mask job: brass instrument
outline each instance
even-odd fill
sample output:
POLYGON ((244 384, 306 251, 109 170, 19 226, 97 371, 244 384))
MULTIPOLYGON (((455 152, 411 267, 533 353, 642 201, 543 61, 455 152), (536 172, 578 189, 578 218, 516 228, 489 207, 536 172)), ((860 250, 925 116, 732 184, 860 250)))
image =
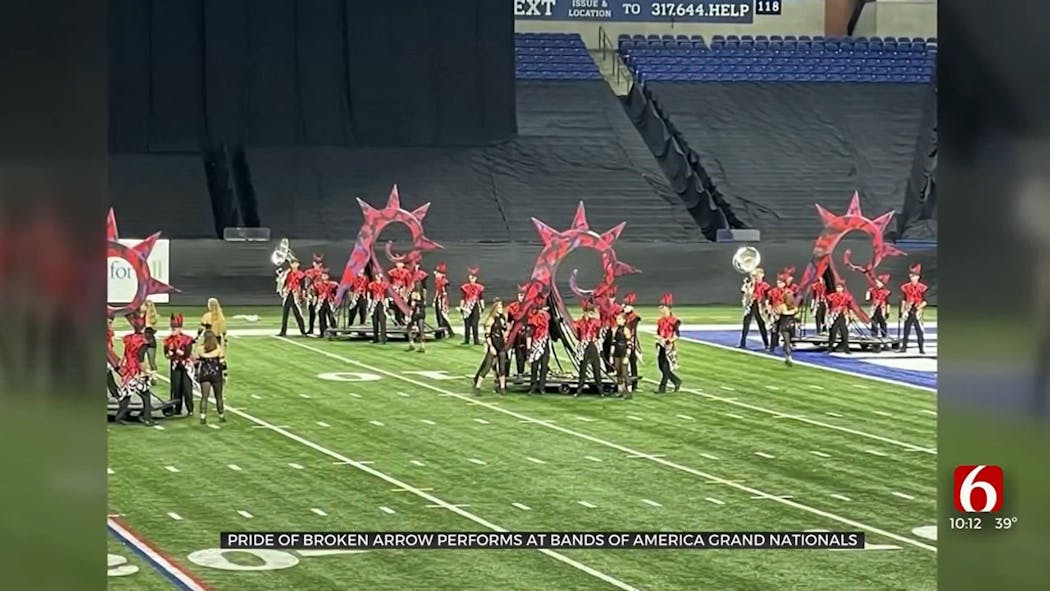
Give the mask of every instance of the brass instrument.
POLYGON ((276 292, 280 296, 282 301, 287 297, 288 291, 285 287, 285 279, 290 268, 280 268, 287 262, 297 259, 289 244, 288 238, 282 238, 271 256, 271 262, 278 268, 276 274, 276 292))
POLYGON ((756 248, 749 246, 739 247, 732 257, 732 264, 734 269, 738 272, 746 276, 741 288, 742 298, 742 306, 745 312, 750 308, 753 299, 754 279, 753 273, 759 267, 761 260, 761 254, 756 248))

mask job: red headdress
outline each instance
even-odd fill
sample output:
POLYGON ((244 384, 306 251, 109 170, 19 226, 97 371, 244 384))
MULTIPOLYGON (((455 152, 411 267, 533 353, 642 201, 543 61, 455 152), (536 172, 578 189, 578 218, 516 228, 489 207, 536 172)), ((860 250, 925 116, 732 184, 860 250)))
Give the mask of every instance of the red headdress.
POLYGON ((635 292, 628 292, 624 297, 622 302, 626 305, 633 305, 636 300, 636 296, 635 292))
POLYGON ((145 324, 145 319, 144 315, 138 312, 133 312, 126 315, 126 318, 129 323, 136 332, 140 331, 144 328, 145 324))
POLYGON ((406 254, 405 257, 406 262, 410 264, 419 264, 422 260, 422 254, 417 250, 413 250, 406 254))
POLYGON ((836 286, 841 286, 845 287, 846 285, 846 281, 843 279, 838 279, 835 283, 836 286))
POLYGON ((879 274, 876 279, 880 282, 884 284, 888 282, 890 278, 890 274, 879 274))
POLYGON ((781 274, 785 279, 790 278, 794 279, 794 274, 796 269, 792 266, 788 266, 782 270, 781 274))
POLYGON ((319 271, 323 274, 328 274, 330 273, 330 269, 327 267, 321 267, 319 271))
POLYGON ((548 305, 547 297, 542 294, 537 294, 532 300, 533 305, 538 309, 548 305))
POLYGON ((324 256, 323 254, 319 254, 315 252, 312 259, 313 263, 323 263, 324 261, 324 256))
POLYGON ((528 288, 529 284, 525 283, 526 284, 519 284, 517 287, 517 293, 520 294, 525 294, 528 288))
POLYGON ((914 275, 921 275, 921 272, 922 268, 921 264, 915 264, 909 268, 909 274, 914 275))
POLYGON ((479 267, 468 267, 467 269, 468 275, 478 276, 480 269, 479 267))
POLYGON ((443 274, 447 272, 447 265, 443 262, 441 262, 436 265, 434 269, 435 272, 443 274))
POLYGON ((673 295, 669 292, 664 294, 661 298, 659 302, 661 306, 671 307, 673 304, 673 295))
POLYGON ((782 272, 777 275, 777 281, 786 283, 788 275, 786 273, 782 272))
POLYGON ((581 307, 584 312, 588 312, 594 309, 594 302, 589 298, 585 298, 581 300, 581 307))
POLYGON ((184 325, 184 318, 182 314, 172 314, 170 317, 170 327, 173 329, 178 328, 182 328, 184 325))

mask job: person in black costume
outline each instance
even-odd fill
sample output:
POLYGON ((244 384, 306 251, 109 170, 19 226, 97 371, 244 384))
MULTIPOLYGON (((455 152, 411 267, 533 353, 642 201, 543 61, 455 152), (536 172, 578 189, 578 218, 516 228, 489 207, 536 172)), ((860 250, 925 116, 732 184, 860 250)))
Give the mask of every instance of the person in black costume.
POLYGON ((225 423, 224 406, 224 388, 227 368, 223 348, 219 343, 218 337, 214 331, 208 330, 203 333, 203 343, 196 355, 197 363, 197 379, 201 387, 200 416, 200 424, 204 425, 207 421, 207 412, 208 400, 213 394, 215 399, 220 422, 225 423))
POLYGON ((408 347, 407 351, 417 351, 423 354, 425 351, 425 333, 424 329, 425 309, 425 300, 421 290, 418 285, 409 294, 408 303, 410 310, 407 329, 408 347), (413 340, 414 338, 418 344, 418 349, 416 349, 413 340))
POLYGON ((502 395, 506 392, 506 382, 509 371, 509 359, 506 347, 506 338, 508 331, 508 325, 501 300, 496 299, 484 322, 484 341, 486 349, 486 353, 473 381, 473 391, 475 396, 480 395, 480 389, 483 381, 491 369, 495 369, 496 392, 502 395))
POLYGON ((613 363, 616 379, 618 396, 627 399, 633 398, 633 386, 629 370, 628 361, 633 344, 633 337, 631 329, 627 327, 624 315, 620 314, 616 318, 616 327, 612 335, 612 352, 613 363))

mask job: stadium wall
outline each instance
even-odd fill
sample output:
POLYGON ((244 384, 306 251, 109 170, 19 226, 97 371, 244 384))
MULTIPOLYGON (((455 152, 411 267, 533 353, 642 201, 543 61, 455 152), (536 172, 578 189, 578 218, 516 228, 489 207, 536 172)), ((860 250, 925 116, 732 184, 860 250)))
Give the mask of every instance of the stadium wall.
POLYGON ((858 20, 853 35, 858 36, 937 37, 937 0, 878 0, 866 3, 858 20))
MULTIPOLYGON (((739 244, 698 243, 694 244, 634 243, 621 241, 616 244, 617 258, 640 269, 643 273, 620 278, 621 292, 636 291, 640 303, 655 304, 663 293, 671 291, 679 304, 739 304, 741 277, 732 269, 731 258, 739 244)), ((202 305, 208 297, 218 297, 227 305, 276 305, 274 269, 269 259, 276 243, 237 243, 214 240, 173 240, 170 244, 170 283, 181 291, 170 297, 171 303, 179 305, 202 305)), ((480 266, 482 281, 492 296, 513 297, 517 285, 528 278, 540 248, 539 244, 445 244, 444 250, 426 257, 424 263, 429 271, 438 262, 447 262, 453 286, 463 282, 467 266, 480 266)), ((770 277, 788 264, 796 267, 799 280, 812 251, 812 240, 758 244, 770 277)), ((935 305, 937 298, 937 263, 936 248, 886 260, 879 270, 891 274, 894 286, 904 280, 908 264, 922 263, 924 279, 930 287, 930 301, 935 305)), ((588 251, 576 251, 563 262, 558 277, 558 286, 563 296, 569 297, 568 279, 573 269, 579 269, 578 283, 584 290, 596 282, 600 271, 598 254, 588 251)), ((334 275, 338 277, 353 245, 352 241, 324 242, 292 241, 291 247, 301 259, 308 260, 313 252, 323 253, 334 275)), ((851 248, 858 263, 871 254, 868 240, 842 242, 838 248, 838 257, 847 248, 851 248)), ((865 288, 864 279, 855 272, 843 271, 851 290, 859 299, 865 288)))

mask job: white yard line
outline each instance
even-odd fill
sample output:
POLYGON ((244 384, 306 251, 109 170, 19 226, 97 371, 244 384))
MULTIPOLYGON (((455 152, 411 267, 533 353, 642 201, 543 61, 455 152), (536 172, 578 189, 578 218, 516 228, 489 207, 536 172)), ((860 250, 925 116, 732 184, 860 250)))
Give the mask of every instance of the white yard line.
MULTIPOLYGON (((754 495, 768 497, 786 506, 892 539, 936 553, 938 547, 903 536, 845 517, 787 499, 776 499, 774 495, 666 459, 649 456, 649 460, 669 468, 683 472, 754 495)), ((463 401, 472 401, 472 396, 452 392, 434 385, 379 368, 299 342, 285 338, 278 338, 278 340, 357 367, 440 393, 445 393, 463 401)), ((533 419, 521 413, 480 401, 475 401, 477 405, 482 406, 517 419, 530 419, 535 424, 580 439, 629 454, 648 455, 635 449, 539 419, 533 419)), ((231 412, 247 418, 247 413, 230 408, 231 412)), ((274 432, 292 434, 283 429, 274 432)), ((261 422, 257 418, 253 422, 261 422)))

